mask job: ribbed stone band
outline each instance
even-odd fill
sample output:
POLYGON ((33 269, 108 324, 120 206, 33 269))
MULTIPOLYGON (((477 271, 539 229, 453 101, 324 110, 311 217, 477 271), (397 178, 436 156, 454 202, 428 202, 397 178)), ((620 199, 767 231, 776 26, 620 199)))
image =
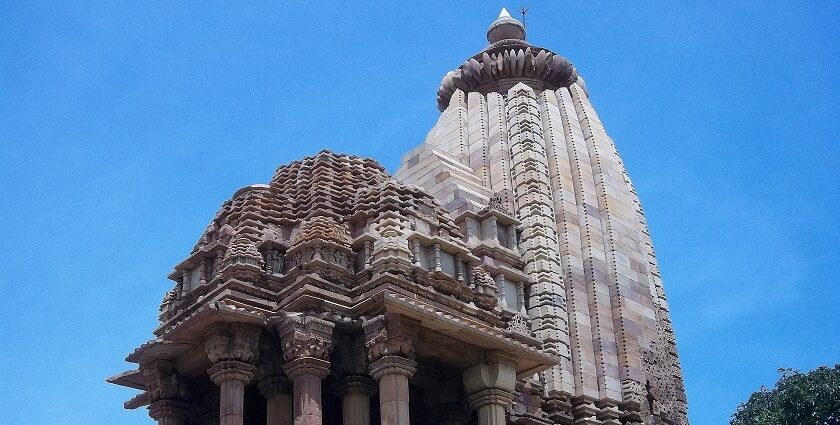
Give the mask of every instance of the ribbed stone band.
POLYGON ((416 361, 404 357, 396 356, 384 356, 370 364, 370 374, 374 379, 379 380, 383 375, 390 374, 397 374, 406 376, 410 378, 416 371, 416 361))
POLYGON ((259 381, 257 385, 260 392, 265 398, 277 393, 284 393, 288 394, 292 392, 292 384, 289 379, 281 375, 269 375, 259 381))
POLYGON ((283 367, 283 369, 289 378, 294 379, 298 376, 303 375, 313 375, 322 379, 328 375, 330 371, 330 362, 316 357, 301 357, 288 362, 283 367))
POLYGON ((476 409, 489 404, 504 406, 506 410, 509 408, 512 402, 512 392, 494 388, 488 388, 471 395, 468 398, 469 404, 471 408, 476 409))
POLYGON ((247 384, 253 379, 257 370, 253 365, 238 361, 230 360, 228 361, 221 361, 208 370, 211 380, 218 385, 227 380, 235 380, 243 382, 247 384))
POLYGON ((164 399, 153 402, 149 406, 149 414, 151 418, 157 421, 166 418, 181 420, 187 420, 189 411, 188 410, 189 406, 185 403, 177 400, 169 399, 164 399))
POLYGON ((367 395, 370 395, 374 393, 376 389, 376 384, 374 380, 369 377, 362 375, 350 375, 342 378, 333 385, 333 389, 340 395, 351 393, 363 393, 367 395))

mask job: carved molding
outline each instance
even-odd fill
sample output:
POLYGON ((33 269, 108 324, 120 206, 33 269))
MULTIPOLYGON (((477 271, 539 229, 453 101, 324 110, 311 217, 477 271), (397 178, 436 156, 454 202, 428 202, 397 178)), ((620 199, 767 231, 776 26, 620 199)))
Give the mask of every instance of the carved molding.
POLYGON ((368 351, 368 359, 373 362, 385 356, 400 356, 410 359, 414 359, 414 344, 419 328, 419 321, 397 314, 384 314, 365 321, 363 327, 365 338, 365 345, 368 351))
POLYGON ((292 394, 292 382, 285 376, 275 374, 267 376, 259 381, 257 385, 260 392, 263 397, 268 398, 277 393, 288 394, 292 394))
POLYGON ((256 368, 252 365, 240 361, 230 360, 226 360, 218 363, 209 369, 208 372, 212 381, 218 385, 220 385, 224 382, 230 380, 240 381, 249 384, 256 374, 256 368))
POLYGON ((160 423, 176 423, 186 421, 189 416, 189 404, 176 400, 164 399, 153 402, 149 405, 149 416, 160 423))
POLYGON ((154 360, 154 361, 142 364, 140 368, 141 373, 145 381, 147 393, 150 401, 154 402, 160 400, 184 398, 186 392, 186 388, 182 383, 171 361, 163 360, 154 360))
POLYGON ((394 355, 386 355, 371 363, 370 368, 370 374, 374 379, 379 380, 382 376, 395 374, 405 376, 409 378, 413 376, 416 371, 417 363, 413 360, 405 357, 394 355))
POLYGON ((208 334, 205 340, 205 350, 211 362, 215 363, 232 360, 248 363, 255 361, 258 353, 258 344, 261 328, 254 326, 238 323, 230 324, 217 324, 208 334))
POLYGON ((277 324, 277 330, 281 338, 281 345, 284 359, 288 362, 304 358, 314 358, 327 361, 333 345, 332 338, 334 323, 318 318, 297 314, 287 316, 277 324))

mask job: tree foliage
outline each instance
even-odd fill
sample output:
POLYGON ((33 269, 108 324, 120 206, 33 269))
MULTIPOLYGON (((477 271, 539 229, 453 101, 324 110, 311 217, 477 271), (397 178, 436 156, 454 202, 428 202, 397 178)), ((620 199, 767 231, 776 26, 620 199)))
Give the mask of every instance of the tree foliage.
POLYGON ((729 425, 840 425, 840 363, 832 367, 822 366, 809 372, 804 373, 791 369, 779 369, 781 377, 772 390, 764 388, 752 394, 748 401, 740 405, 732 417, 729 425))

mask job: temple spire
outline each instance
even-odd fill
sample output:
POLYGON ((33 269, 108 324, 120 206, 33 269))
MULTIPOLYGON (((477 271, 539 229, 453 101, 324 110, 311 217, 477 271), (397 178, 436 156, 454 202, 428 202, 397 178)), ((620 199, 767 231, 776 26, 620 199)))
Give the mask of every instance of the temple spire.
POLYGON ((490 43, 494 43, 503 40, 524 40, 525 36, 525 29, 522 23, 512 17, 506 8, 502 8, 498 18, 489 26, 487 33, 487 38, 490 43))

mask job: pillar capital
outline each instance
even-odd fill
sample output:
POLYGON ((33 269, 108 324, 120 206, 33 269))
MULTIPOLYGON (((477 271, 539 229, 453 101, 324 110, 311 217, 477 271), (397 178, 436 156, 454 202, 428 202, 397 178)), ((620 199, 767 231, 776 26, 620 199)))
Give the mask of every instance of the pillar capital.
POLYGON ((514 357, 504 352, 492 350, 485 352, 485 363, 476 365, 463 372, 464 387, 468 396, 468 401, 471 408, 478 412, 479 425, 503 425, 505 421, 505 411, 510 408, 516 381, 516 361, 514 357))
POLYGON ((218 385, 230 380, 237 381, 247 384, 253 379, 256 373, 256 368, 252 365, 239 361, 230 360, 226 361, 221 361, 209 369, 208 372, 212 381, 218 385))
POLYGON ((284 316, 275 321, 277 331, 280 336, 284 360, 289 363, 298 359, 309 358, 327 361, 332 348, 332 335, 334 323, 317 318, 298 314, 284 316))
POLYGON ((258 344, 261 328, 259 327, 242 323, 218 323, 212 327, 205 338, 205 351, 212 363, 231 360, 248 363, 254 362, 257 356, 258 350, 258 344))
POLYGON ((292 392, 292 382, 285 376, 275 374, 264 377, 260 380, 257 385, 260 392, 263 397, 268 398, 273 395, 278 393, 289 394, 292 392))
POLYGON ((323 379, 330 373, 330 363, 329 361, 314 357, 300 357, 292 360, 286 363, 283 368, 287 376, 293 380, 302 375, 311 375, 323 379))
POLYGON ((411 359, 394 355, 388 355, 382 357, 370 364, 370 373, 373 378, 378 380, 385 375, 400 375, 411 378, 416 371, 416 362, 411 359))
POLYGON ((361 393, 370 396, 376 391, 375 381, 368 376, 360 375, 347 375, 338 380, 332 388, 341 396, 351 393, 361 393))
POLYGON ((167 360, 153 360, 140 365, 140 370, 145 382, 146 392, 151 402, 162 400, 183 398, 186 390, 179 377, 172 362, 167 360))
POLYGON ((368 350, 368 359, 373 362, 385 356, 400 356, 410 359, 414 359, 414 344, 419 328, 419 321, 399 314, 386 313, 364 321, 363 326, 365 337, 365 345, 368 350))
POLYGON ((152 402, 149 406, 149 416, 160 423, 171 424, 182 423, 188 419, 189 415, 188 404, 181 401, 170 399, 162 399, 152 402))

